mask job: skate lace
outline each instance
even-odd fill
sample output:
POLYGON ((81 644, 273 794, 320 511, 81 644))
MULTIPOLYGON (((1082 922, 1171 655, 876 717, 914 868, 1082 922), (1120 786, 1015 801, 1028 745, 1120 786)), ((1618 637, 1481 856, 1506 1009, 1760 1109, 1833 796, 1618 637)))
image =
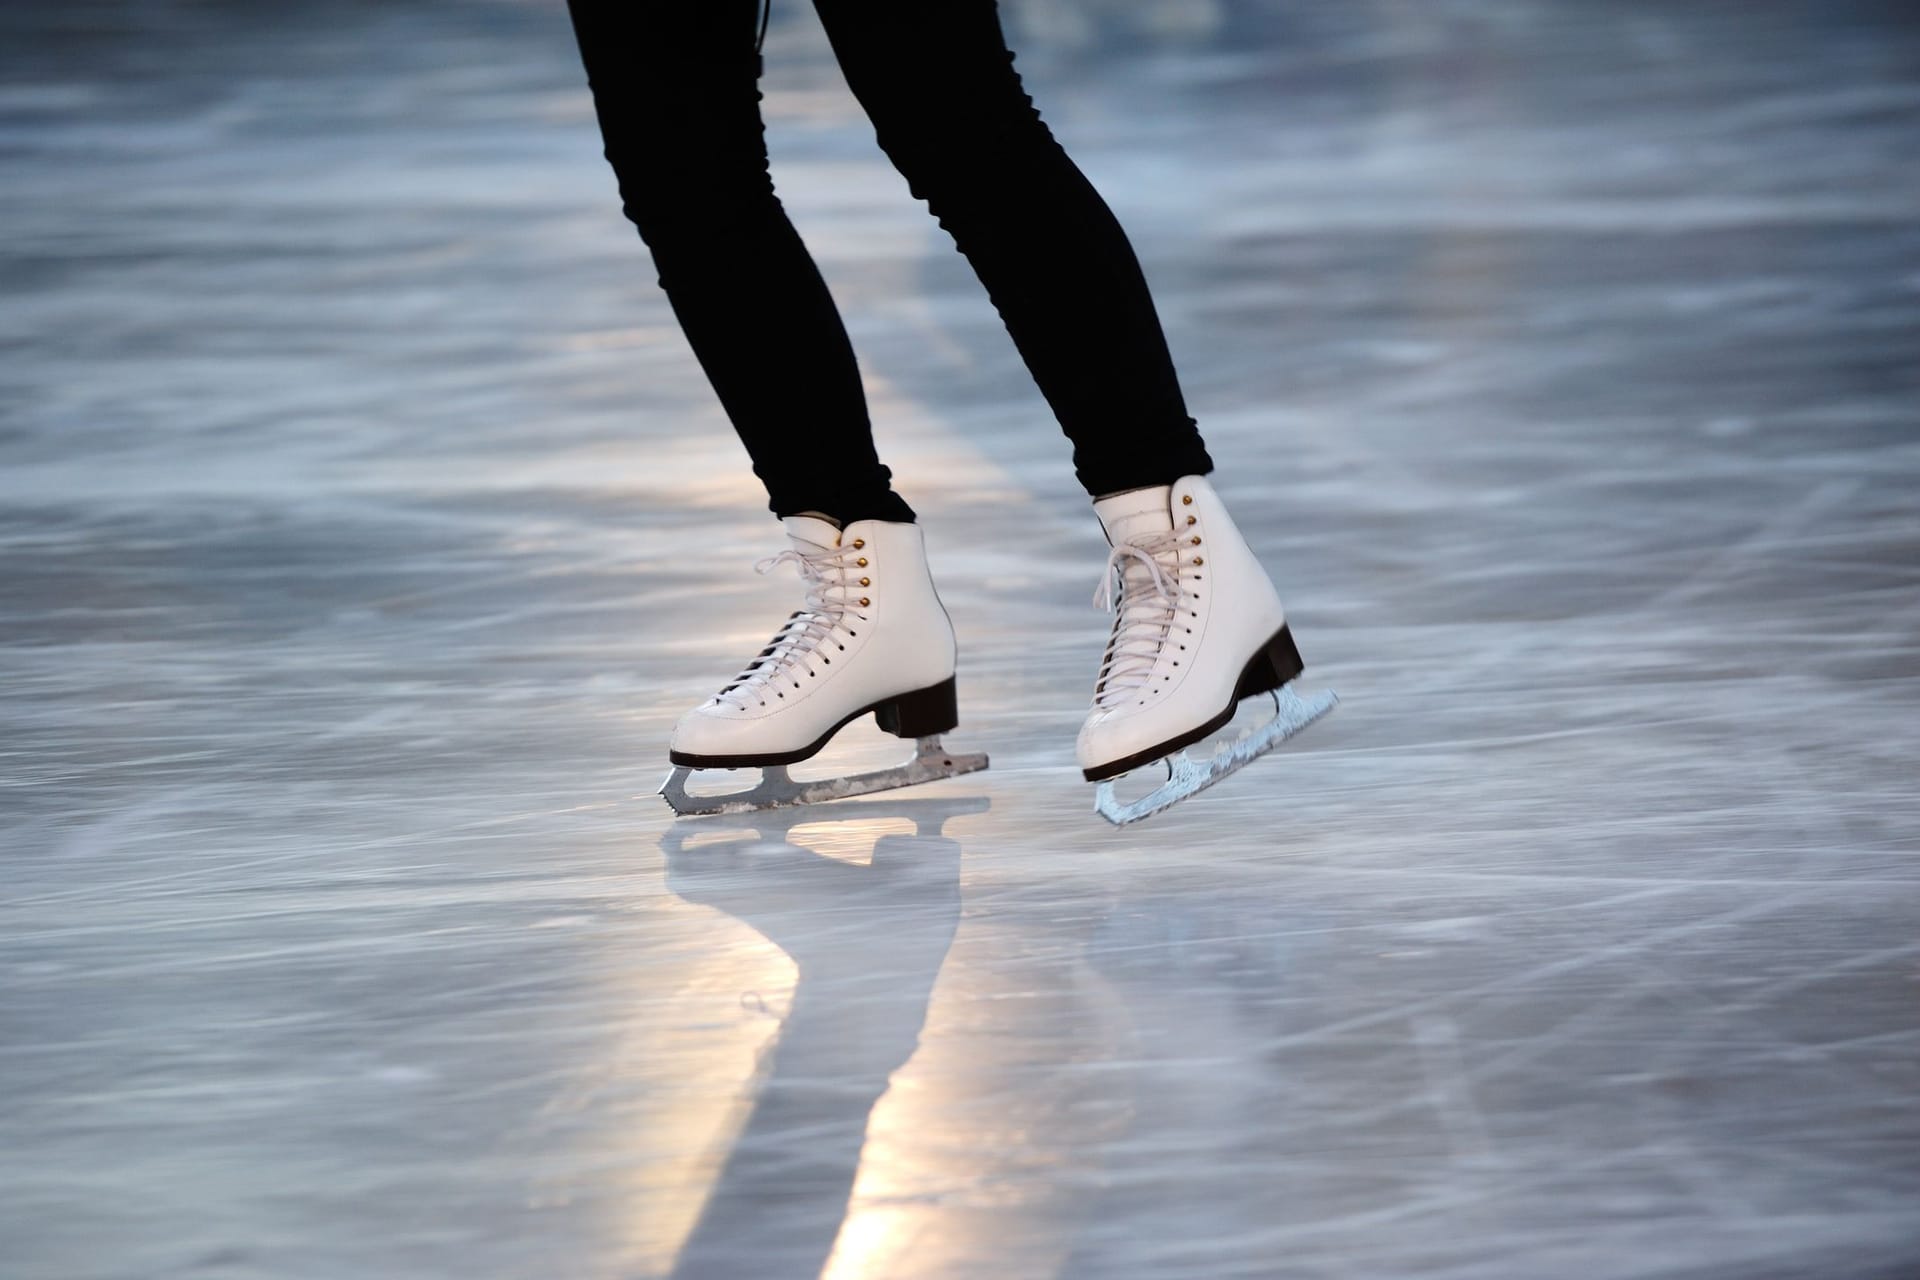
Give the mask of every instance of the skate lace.
MULTIPOLYGON (((803 608, 793 614, 765 648, 713 698, 715 702, 743 709, 764 701, 769 688, 778 690, 778 681, 798 685, 792 675, 803 667, 811 677, 815 673, 808 662, 858 606, 846 576, 856 550, 850 546, 813 553, 789 549, 755 562, 756 573, 768 574, 783 564, 793 563, 808 586, 803 608)), ((831 659, 820 653, 821 661, 830 664, 831 659)))
POLYGON ((1171 531, 1128 539, 1113 546, 1094 597, 1095 607, 1116 612, 1115 623, 1096 683, 1095 706, 1103 710, 1124 702, 1146 685, 1175 624, 1180 606, 1191 594, 1181 585, 1178 555, 1179 535, 1171 531), (1143 567, 1145 572, 1128 573, 1132 565, 1143 567), (1121 583, 1117 599, 1113 584, 1121 583))

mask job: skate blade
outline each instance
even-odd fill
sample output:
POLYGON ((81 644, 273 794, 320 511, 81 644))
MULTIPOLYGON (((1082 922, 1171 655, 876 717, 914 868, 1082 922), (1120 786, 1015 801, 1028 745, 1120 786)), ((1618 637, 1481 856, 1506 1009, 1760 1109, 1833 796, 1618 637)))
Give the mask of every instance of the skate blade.
POLYGON ((1194 761, 1184 749, 1163 760, 1169 778, 1153 791, 1131 803, 1121 803, 1114 790, 1115 779, 1102 780, 1095 794, 1095 812, 1117 826, 1129 824, 1157 814, 1226 778, 1294 736, 1330 712, 1338 704, 1338 697, 1330 690, 1303 699, 1290 684, 1272 694, 1276 709, 1275 718, 1205 761, 1194 761))
POLYGON ((989 765, 985 753, 952 753, 943 747, 937 734, 916 739, 916 756, 902 765, 843 777, 800 782, 791 778, 786 766, 765 766, 760 783, 740 791, 712 796, 690 795, 685 787, 694 770, 687 766, 674 766, 659 791, 676 814, 686 817, 743 813, 823 802, 895 789, 983 770, 989 765))

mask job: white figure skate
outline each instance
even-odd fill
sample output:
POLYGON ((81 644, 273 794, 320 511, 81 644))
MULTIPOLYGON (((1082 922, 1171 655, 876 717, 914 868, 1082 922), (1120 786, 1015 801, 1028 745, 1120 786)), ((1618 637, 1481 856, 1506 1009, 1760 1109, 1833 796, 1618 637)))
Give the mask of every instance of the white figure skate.
POLYGON ((1090 710, 1077 741, 1077 757, 1087 780, 1098 783, 1095 810, 1118 826, 1153 815, 1225 778, 1328 713, 1338 700, 1330 691, 1303 698, 1290 685, 1303 668, 1276 591, 1206 479, 1188 475, 1173 484, 1116 494, 1093 504, 1112 547, 1095 602, 1117 614, 1090 710), (1191 760, 1184 749, 1230 722, 1241 699, 1271 694, 1275 718, 1205 761, 1191 760), (1169 775, 1163 784, 1135 802, 1121 803, 1112 780, 1155 760, 1163 762, 1169 775))
POLYGON ((756 565, 762 573, 793 562, 808 585, 805 603, 743 671, 712 698, 681 717, 669 744, 673 768, 660 789, 668 804, 681 815, 732 813, 810 803, 886 790, 984 769, 985 754, 955 754, 942 748, 940 736, 957 725, 954 632, 931 582, 920 528, 912 523, 859 520, 842 531, 826 520, 794 515, 784 520, 792 547, 756 565), (815 756, 842 726, 870 711, 883 731, 917 741, 916 756, 899 767, 811 782, 793 781, 785 766, 815 756), (685 787, 694 770, 761 768, 759 784, 724 796, 693 795, 685 787))

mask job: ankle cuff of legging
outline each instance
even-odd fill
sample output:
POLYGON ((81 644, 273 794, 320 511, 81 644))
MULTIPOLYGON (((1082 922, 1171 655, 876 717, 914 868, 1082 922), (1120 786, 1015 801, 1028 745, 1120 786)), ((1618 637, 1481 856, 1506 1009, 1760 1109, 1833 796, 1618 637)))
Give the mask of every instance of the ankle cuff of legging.
POLYGON ((851 498, 816 495, 809 498, 778 502, 769 505, 780 518, 804 512, 819 512, 827 514, 844 527, 858 520, 876 520, 904 523, 916 522, 916 513, 897 493, 887 491, 881 494, 851 498))
POLYGON ((1214 464, 1203 448, 1176 457, 1153 460, 1150 465, 1132 465, 1123 469, 1106 467, 1097 472, 1080 471, 1077 476, 1089 495, 1095 498, 1131 490, 1169 485, 1186 476, 1211 474, 1214 464))

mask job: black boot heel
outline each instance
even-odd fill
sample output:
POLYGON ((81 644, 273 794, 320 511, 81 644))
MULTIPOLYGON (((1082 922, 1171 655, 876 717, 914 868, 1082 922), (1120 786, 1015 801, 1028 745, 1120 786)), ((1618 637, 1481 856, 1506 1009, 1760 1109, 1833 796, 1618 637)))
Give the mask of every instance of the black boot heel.
POLYGON ((1294 679, 1303 671, 1304 665, 1287 626, 1283 625, 1245 666, 1235 700, 1281 688, 1294 679))
POLYGON ((942 683, 898 696, 875 706, 874 713, 878 727, 889 734, 904 738, 916 738, 948 732, 957 726, 956 680, 951 677, 942 683))

